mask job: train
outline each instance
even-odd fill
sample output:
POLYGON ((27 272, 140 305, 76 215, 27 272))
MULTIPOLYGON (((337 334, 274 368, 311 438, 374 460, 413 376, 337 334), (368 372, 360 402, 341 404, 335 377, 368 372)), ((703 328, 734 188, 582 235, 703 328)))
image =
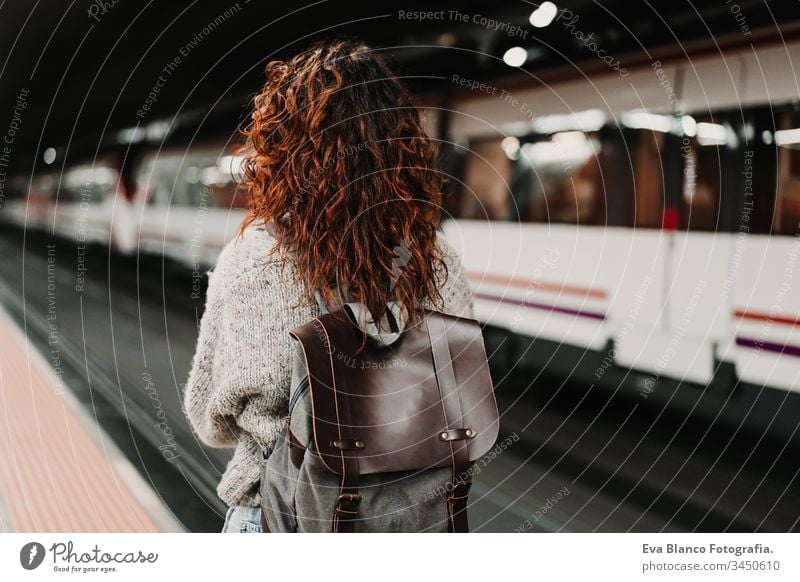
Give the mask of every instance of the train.
MULTIPOLYGON (((643 395, 664 377, 701 386, 711 384, 722 365, 732 368, 740 382, 800 393, 800 91, 793 64, 800 61, 800 42, 763 42, 645 61, 620 73, 606 69, 590 75, 577 67, 549 80, 524 71, 502 86, 453 79, 456 89, 449 100, 425 102, 427 120, 441 141, 448 182, 443 230, 461 257, 475 294, 477 319, 492 328, 604 355, 594 374, 598 379, 609 366, 638 371, 643 395)), ((167 147, 148 146, 124 179, 120 155, 99 155, 84 163, 44 170, 15 181, 22 195, 5 201, 0 219, 31 229, 43 229, 76 242, 109 245, 119 252, 163 255, 197 270, 210 268, 223 246, 236 235, 247 204, 237 184, 243 167, 233 142, 222 140, 167 147)))
POLYGON ((574 75, 560 85, 535 79, 518 90, 497 91, 489 98, 474 90, 452 109, 451 131, 463 188, 451 201, 447 234, 460 250, 475 291, 478 318, 499 327, 556 342, 610 354, 613 365, 643 372, 640 390, 644 395, 662 377, 707 386, 724 363, 733 368, 740 382, 800 392, 800 126, 798 78, 788 74, 800 58, 800 43, 747 45, 738 50, 646 62, 624 77, 607 73, 599 77, 574 75))

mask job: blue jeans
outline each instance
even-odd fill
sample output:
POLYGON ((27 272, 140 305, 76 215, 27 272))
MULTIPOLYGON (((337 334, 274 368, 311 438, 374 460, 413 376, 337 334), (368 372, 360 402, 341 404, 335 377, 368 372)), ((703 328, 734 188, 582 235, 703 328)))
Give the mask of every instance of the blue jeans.
POLYGON ((260 520, 261 516, 261 511, 260 507, 234 506, 228 509, 224 525, 221 533, 262 533, 262 529, 260 520))

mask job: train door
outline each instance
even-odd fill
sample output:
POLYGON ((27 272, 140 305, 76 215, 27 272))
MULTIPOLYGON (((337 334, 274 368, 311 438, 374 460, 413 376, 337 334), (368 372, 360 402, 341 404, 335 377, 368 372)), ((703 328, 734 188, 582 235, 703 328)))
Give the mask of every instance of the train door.
POLYGON ((681 355, 669 346, 668 324, 669 318, 667 296, 671 281, 669 265, 672 252, 675 201, 680 199, 682 163, 678 146, 680 141, 674 133, 677 121, 674 117, 643 111, 634 111, 621 116, 622 127, 621 131, 628 148, 632 184, 631 205, 628 226, 624 230, 628 246, 618 284, 613 290, 613 302, 610 314, 609 337, 613 342, 613 358, 617 365, 651 372, 653 376, 650 384, 641 387, 646 395, 660 374, 671 375, 680 374, 681 355))
POLYGON ((730 263, 734 280, 729 313, 730 329, 727 342, 721 349, 722 356, 735 363, 737 375, 744 381, 763 386, 770 386, 796 391, 800 390, 800 115, 791 107, 766 110, 753 117, 750 123, 752 137, 744 169, 749 203, 744 207, 750 232, 737 237, 735 260, 730 263))

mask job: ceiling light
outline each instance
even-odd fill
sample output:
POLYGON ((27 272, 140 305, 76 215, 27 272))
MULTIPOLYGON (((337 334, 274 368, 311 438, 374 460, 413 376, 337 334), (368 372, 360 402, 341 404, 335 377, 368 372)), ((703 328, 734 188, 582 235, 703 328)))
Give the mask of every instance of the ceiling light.
POLYGON ((727 143, 728 132, 723 125, 701 122, 696 124, 697 134, 697 140, 699 144, 704 146, 709 145, 722 145, 727 143))
POLYGON ((503 61, 508 65, 514 67, 521 67, 527 60, 527 51, 521 47, 517 46, 511 48, 506 51, 503 57, 503 61))
POLYGON ((534 121, 534 128, 537 132, 550 134, 565 131, 580 131, 589 132, 598 130, 606 123, 606 115, 601 109, 590 109, 582 111, 565 114, 557 114, 540 117, 534 121))
POLYGON ((800 128, 793 129, 779 130, 774 133, 774 141, 779 146, 794 144, 800 143, 800 128))
POLYGON ((622 115, 622 123, 627 127, 634 129, 644 129, 652 131, 667 132, 671 130, 673 124, 673 120, 670 116, 661 115, 640 111, 629 112, 622 115))
POLYGON ((515 137, 509 136, 503 139, 501 143, 501 147, 505 153, 507 157, 513 160, 518 159, 518 157, 520 146, 519 140, 515 137))
POLYGON ((529 21, 532 26, 539 28, 543 28, 549 25, 553 20, 557 14, 558 10, 555 4, 546 0, 535 10, 530 15, 529 21))
POLYGON ((681 119, 681 123, 683 130, 684 134, 690 137, 694 137, 697 132, 697 124, 694 118, 688 115, 684 115, 681 119))

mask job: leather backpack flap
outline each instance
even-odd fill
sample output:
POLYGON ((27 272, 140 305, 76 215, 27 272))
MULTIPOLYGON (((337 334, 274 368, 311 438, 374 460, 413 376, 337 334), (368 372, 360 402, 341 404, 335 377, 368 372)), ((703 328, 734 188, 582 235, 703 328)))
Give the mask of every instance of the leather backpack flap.
POLYGON ((360 475, 451 466, 451 442, 442 439, 444 433, 467 439, 470 460, 477 460, 494 446, 499 430, 499 420, 479 324, 473 320, 449 316, 435 312, 425 312, 423 318, 405 330, 400 338, 389 347, 369 340, 361 351, 362 332, 340 311, 324 315, 293 331, 291 335, 301 343, 309 374, 314 445, 327 470, 342 475, 346 457, 357 458, 360 475), (428 318, 438 318, 445 332, 456 389, 445 401, 450 414, 446 414, 432 353, 428 318), (460 418, 452 418, 454 407, 460 418))

